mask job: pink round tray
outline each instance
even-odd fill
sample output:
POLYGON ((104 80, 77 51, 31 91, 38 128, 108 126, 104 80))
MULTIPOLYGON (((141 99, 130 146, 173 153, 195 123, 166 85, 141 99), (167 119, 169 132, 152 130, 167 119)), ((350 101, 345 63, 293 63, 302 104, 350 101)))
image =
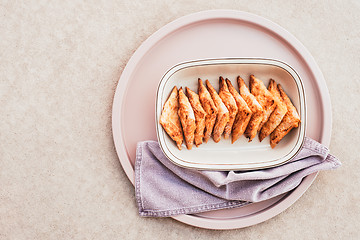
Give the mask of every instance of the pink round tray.
MULTIPOLYGON (((135 151, 137 142, 145 140, 156 140, 155 117, 155 101, 157 87, 162 76, 170 67, 181 62, 199 59, 233 57, 253 57, 277 59, 287 63, 295 69, 302 79, 305 88, 307 107, 307 122, 306 135, 328 146, 330 142, 331 132, 331 107, 329 94, 322 73, 311 55, 297 39, 281 27, 266 19, 249 13, 229 10, 213 10, 193 14, 180 18, 166 25, 149 37, 138 49, 130 59, 121 76, 115 94, 113 106, 112 124, 115 147, 122 166, 130 181, 134 184, 134 169, 135 151)), ((308 188, 316 178, 316 174, 312 174, 304 179, 298 187, 290 193, 265 201, 239 208, 214 211, 193 215, 180 215, 173 218, 179 221, 198 227, 213 229, 229 229, 240 228, 256 224, 267 220, 283 211, 293 204, 308 188)))

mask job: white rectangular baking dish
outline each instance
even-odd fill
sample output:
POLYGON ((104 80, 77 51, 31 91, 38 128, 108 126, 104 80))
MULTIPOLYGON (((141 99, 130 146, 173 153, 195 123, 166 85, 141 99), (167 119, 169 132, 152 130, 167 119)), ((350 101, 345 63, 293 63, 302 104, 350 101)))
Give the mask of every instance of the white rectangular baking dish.
POLYGON ((274 167, 283 164, 293 158, 301 148, 305 137, 306 113, 306 106, 304 89, 300 77, 292 67, 285 63, 280 61, 271 59, 245 58, 226 58, 222 59, 208 59, 185 62, 174 66, 167 71, 162 78, 159 84, 156 99, 156 128, 158 140, 161 148, 166 157, 176 164, 182 167, 209 170, 250 170, 274 167), (176 147, 176 145, 163 129, 159 122, 162 108, 171 91, 174 86, 181 87, 188 87, 197 93, 198 84, 197 79, 201 78, 204 82, 207 78, 217 91, 219 86, 218 81, 219 75, 229 79, 238 91, 236 79, 239 75, 244 79, 247 85, 251 74, 263 81, 266 86, 271 78, 280 83, 298 111, 301 121, 300 126, 292 131, 286 136, 282 140, 273 150, 270 146, 269 137, 260 142, 257 135, 250 144, 245 137, 241 136, 235 143, 231 144, 231 140, 222 138, 220 142, 216 143, 211 139, 206 143, 201 144, 198 148, 194 146, 192 150, 187 150, 184 145, 181 151, 176 147))

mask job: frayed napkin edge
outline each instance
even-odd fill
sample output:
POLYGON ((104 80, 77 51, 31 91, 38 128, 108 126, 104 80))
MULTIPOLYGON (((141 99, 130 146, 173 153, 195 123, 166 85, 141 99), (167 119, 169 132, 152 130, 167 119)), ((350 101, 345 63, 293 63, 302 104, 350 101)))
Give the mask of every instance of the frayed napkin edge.
POLYGON ((139 215, 143 217, 170 217, 178 215, 190 214, 194 214, 202 212, 207 212, 207 211, 223 209, 228 209, 240 207, 241 207, 251 203, 250 202, 238 201, 229 201, 220 203, 208 205, 202 205, 186 208, 177 209, 165 210, 148 210, 144 209, 141 207, 139 207, 139 215))

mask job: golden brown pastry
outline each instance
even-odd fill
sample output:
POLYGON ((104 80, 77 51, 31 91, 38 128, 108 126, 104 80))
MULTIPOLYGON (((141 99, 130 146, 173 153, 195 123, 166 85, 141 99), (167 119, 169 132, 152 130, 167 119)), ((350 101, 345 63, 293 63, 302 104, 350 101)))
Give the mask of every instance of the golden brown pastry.
POLYGON ((229 120, 229 112, 227 108, 221 99, 216 91, 207 79, 206 81, 206 85, 211 96, 215 104, 218 111, 216 120, 213 132, 213 138, 216 143, 220 141, 222 133, 224 132, 225 127, 229 120))
POLYGON ((272 95, 267 89, 263 82, 251 75, 250 78, 249 85, 251 93, 255 96, 257 100, 261 105, 262 106, 264 111, 263 115, 263 119, 258 129, 258 131, 259 131, 268 119, 273 111, 275 110, 276 106, 276 104, 273 96, 272 95))
POLYGON ((232 129, 232 143, 239 139, 239 138, 244 132, 251 118, 252 114, 251 110, 250 109, 245 101, 232 85, 230 80, 226 78, 226 81, 228 88, 230 92, 234 98, 238 108, 238 111, 236 115, 232 129))
POLYGON ((224 132, 224 139, 228 139, 231 133, 233 125, 238 109, 237 105, 233 96, 230 92, 226 83, 223 77, 219 76, 219 95, 229 112, 229 120, 225 127, 224 132))
POLYGON ((263 109, 259 102, 256 100, 255 96, 251 94, 244 81, 240 76, 238 76, 237 81, 239 88, 239 90, 240 94, 247 104, 250 109, 252 113, 251 119, 250 120, 244 133, 244 134, 249 140, 250 143, 252 140, 256 135, 258 131, 259 125, 261 124, 263 117, 263 109))
POLYGON ((180 88, 179 91, 179 106, 178 115, 179 115, 184 134, 186 146, 188 150, 191 150, 193 145, 194 139, 194 134, 196 129, 196 125, 194 112, 188 99, 184 93, 182 88, 180 88))
POLYGON ((169 97, 165 103, 160 117, 160 123, 169 136, 175 141, 179 150, 181 150, 181 146, 183 142, 183 134, 178 113, 179 106, 178 99, 178 91, 176 87, 174 87, 169 97))
POLYGON ((285 104, 287 108, 287 112, 283 118, 281 122, 276 128, 270 135, 270 144, 273 149, 287 133, 292 129, 298 127, 300 122, 300 118, 294 106, 291 101, 282 88, 280 84, 278 84, 278 89, 282 98, 282 99, 285 104))
POLYGON ((196 125, 195 136, 194 141, 196 146, 198 147, 202 143, 204 135, 205 123, 206 112, 205 111, 201 105, 199 97, 195 92, 186 87, 186 92, 189 100, 194 112, 196 125))
POLYGON ((266 137, 271 134, 280 123, 285 115, 287 111, 287 109, 286 105, 283 101, 277 86, 276 82, 272 79, 271 78, 268 88, 269 92, 273 95, 276 105, 275 109, 270 116, 268 120, 263 126, 261 130, 260 129, 259 138, 260 142, 266 137))
POLYGON ((215 123, 217 115, 217 109, 214 102, 213 101, 210 94, 200 78, 198 80, 198 91, 201 104, 206 113, 205 120, 204 140, 206 143, 210 139, 215 123))

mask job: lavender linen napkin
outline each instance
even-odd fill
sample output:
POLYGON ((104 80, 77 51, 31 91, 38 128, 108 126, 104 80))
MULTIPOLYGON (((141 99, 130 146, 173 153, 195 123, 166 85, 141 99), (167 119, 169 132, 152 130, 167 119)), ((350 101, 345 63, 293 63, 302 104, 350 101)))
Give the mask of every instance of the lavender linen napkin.
POLYGON ((298 186, 304 177, 315 172, 323 170, 335 169, 341 165, 340 161, 337 158, 330 154, 327 148, 314 140, 305 137, 305 141, 301 150, 295 158, 286 164, 277 167, 261 170, 247 171, 243 172, 237 171, 211 171, 187 169, 177 166, 165 157, 160 148, 158 143, 154 141, 146 141, 138 143, 136 155, 135 172, 135 186, 136 198, 140 216, 166 217, 181 214, 189 214, 219 209, 238 207, 254 202, 262 201, 274 197, 292 190, 298 186))

